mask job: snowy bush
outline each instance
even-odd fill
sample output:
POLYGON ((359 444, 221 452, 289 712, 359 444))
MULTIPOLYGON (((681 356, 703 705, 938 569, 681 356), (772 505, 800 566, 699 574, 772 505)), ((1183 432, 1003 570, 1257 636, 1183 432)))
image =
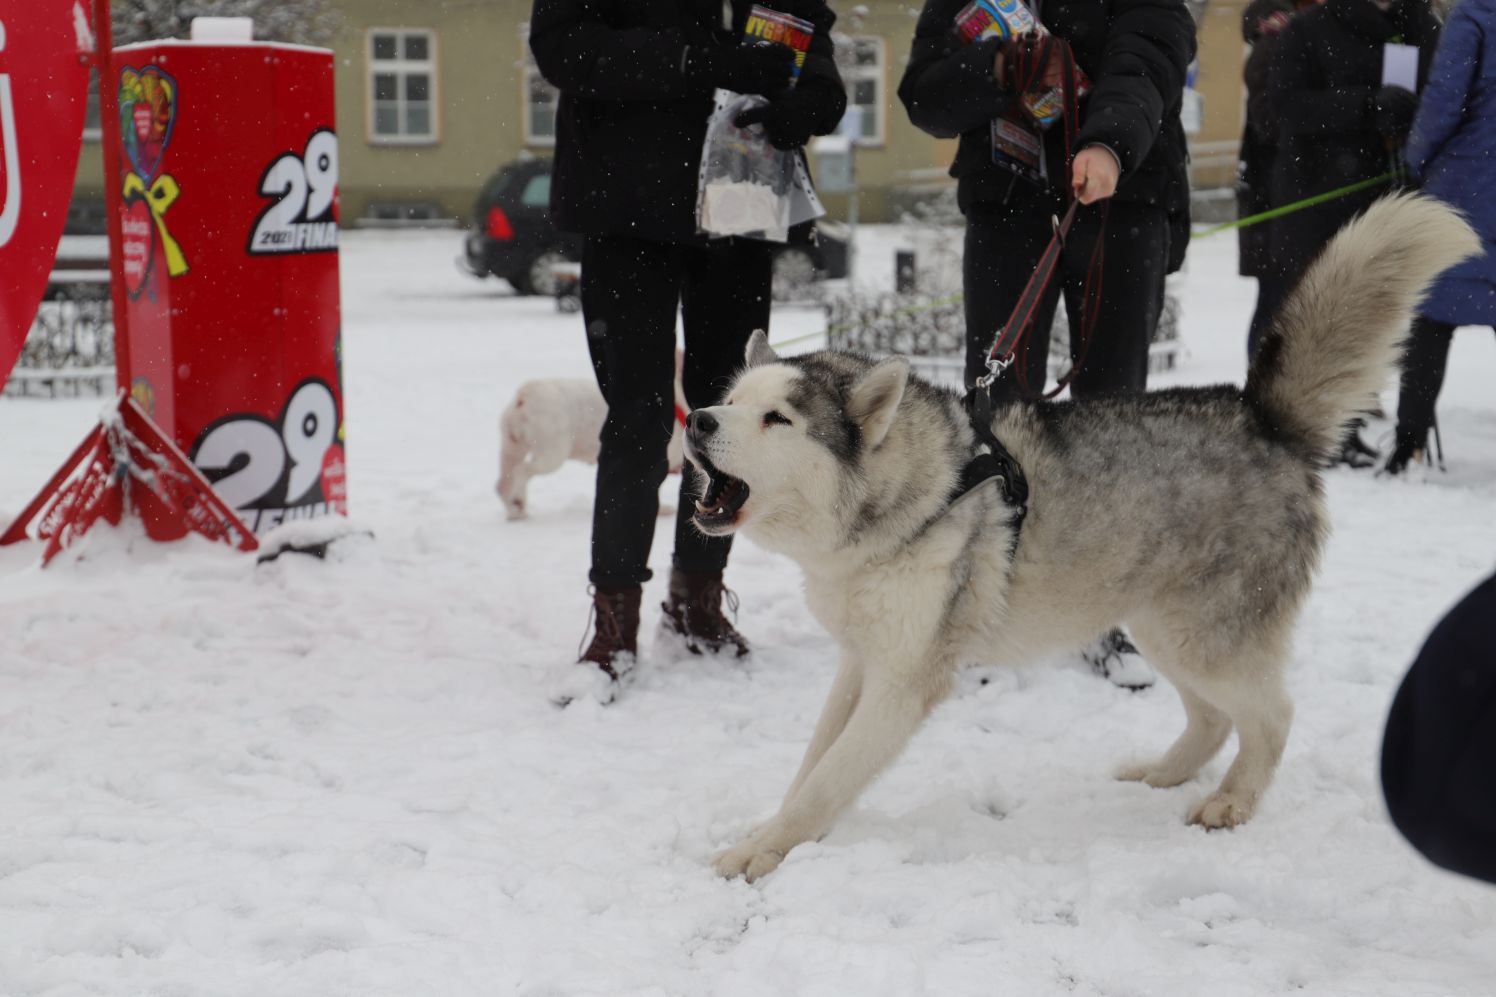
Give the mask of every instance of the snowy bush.
POLYGON ((200 16, 230 17, 239 16, 253 18, 256 39, 329 47, 342 25, 342 13, 335 0, 154 0, 113 0, 111 7, 115 45, 144 41, 186 36, 193 18, 200 16))

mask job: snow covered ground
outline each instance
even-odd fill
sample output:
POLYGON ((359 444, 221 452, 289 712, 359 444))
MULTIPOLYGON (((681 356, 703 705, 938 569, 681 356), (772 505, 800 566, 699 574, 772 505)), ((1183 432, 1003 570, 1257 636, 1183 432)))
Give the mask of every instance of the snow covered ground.
MULTIPOLYGON (((822 842, 795 850, 777 873, 755 886, 715 879, 707 860, 771 812, 792 774, 833 671, 833 646, 801 606, 795 568, 742 542, 729 572, 756 652, 750 664, 645 659, 638 685, 614 707, 551 708, 541 694, 544 667, 573 657, 587 617, 585 582, 591 470, 575 465, 532 484, 533 520, 506 524, 494 493, 498 412, 520 382, 534 376, 586 376, 580 319, 455 272, 455 233, 347 233, 343 252, 349 487, 353 518, 376 538, 345 543, 328 562, 288 556, 266 566, 201 541, 156 547, 127 532, 97 531, 75 556, 38 571, 34 549, 0 549, 0 995, 736 995, 1490 995, 1496 992, 1496 889, 1450 877, 1424 863, 1388 826, 1375 776, 1382 721, 1399 678, 1437 616, 1496 565, 1496 344, 1488 333, 1458 335, 1441 410, 1450 471, 1407 483, 1336 470, 1327 485, 1337 531, 1300 628, 1291 681, 1299 713, 1280 776, 1252 824, 1212 835, 1183 825, 1186 810, 1220 778, 1229 752, 1186 786, 1162 792, 1108 778, 1119 761, 1166 746, 1182 717, 1167 685, 1129 695, 1066 660, 972 681, 934 716, 906 754, 822 842)), ((1237 277, 1229 235, 1197 244, 1183 285, 1187 357, 1164 384, 1239 379, 1252 284, 1237 277)), ((98 402, 0 399, 0 524, 16 513, 93 422, 98 402)), ((894 231, 869 232, 859 262, 866 279, 891 283, 894 231)), ((775 314, 776 341, 817 331, 820 313, 802 307, 775 314)), ((646 590, 646 643, 664 590, 659 577, 646 590)), ((659 530, 654 565, 668 564, 668 530, 659 530)))

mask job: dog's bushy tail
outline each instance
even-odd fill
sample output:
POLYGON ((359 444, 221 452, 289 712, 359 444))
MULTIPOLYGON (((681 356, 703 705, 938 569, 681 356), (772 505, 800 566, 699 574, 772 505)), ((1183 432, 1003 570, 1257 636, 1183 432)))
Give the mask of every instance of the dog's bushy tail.
POLYGON ((1383 198, 1342 229, 1308 269, 1263 340, 1247 377, 1246 398, 1277 431, 1305 448, 1312 457, 1322 461, 1334 453, 1346 422, 1369 404, 1398 359, 1413 311, 1430 284, 1443 270, 1481 251, 1480 240, 1458 212, 1434 199, 1416 194, 1399 194, 1383 198))

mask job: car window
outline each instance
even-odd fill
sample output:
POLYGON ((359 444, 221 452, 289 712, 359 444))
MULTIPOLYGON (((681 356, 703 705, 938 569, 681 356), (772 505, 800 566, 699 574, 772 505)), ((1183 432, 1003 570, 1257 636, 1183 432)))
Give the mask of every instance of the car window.
POLYGON ((546 207, 549 203, 551 178, 549 174, 533 176, 524 187, 521 197, 521 203, 528 207, 546 207))

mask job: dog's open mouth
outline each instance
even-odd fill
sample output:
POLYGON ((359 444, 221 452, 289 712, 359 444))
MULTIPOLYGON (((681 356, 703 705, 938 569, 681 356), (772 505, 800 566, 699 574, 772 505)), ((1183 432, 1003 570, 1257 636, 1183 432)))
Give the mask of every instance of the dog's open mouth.
POLYGON ((696 500, 694 518, 703 529, 720 529, 732 526, 736 523, 738 513, 749 496, 749 488, 745 482, 726 474, 710 464, 703 456, 693 455, 692 460, 707 480, 703 495, 696 500))

